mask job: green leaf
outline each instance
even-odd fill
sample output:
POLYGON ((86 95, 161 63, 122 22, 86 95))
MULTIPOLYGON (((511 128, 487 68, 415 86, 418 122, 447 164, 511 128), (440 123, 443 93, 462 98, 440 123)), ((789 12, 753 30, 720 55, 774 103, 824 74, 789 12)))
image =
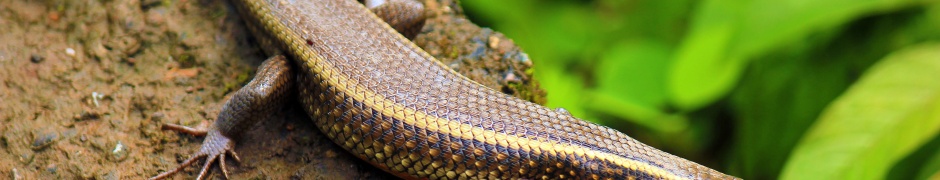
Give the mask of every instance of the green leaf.
MULTIPOLYGON (((780 176, 782 170, 793 149, 826 107, 854 83, 866 69, 892 52, 917 44, 925 39, 936 39, 938 30, 935 26, 925 26, 938 21, 928 20, 925 11, 919 7, 913 7, 871 16, 856 20, 839 29, 813 34, 812 38, 780 48, 751 61, 738 86, 731 92, 729 101, 735 115, 734 145, 730 153, 727 172, 745 179, 774 179, 780 176)), ((900 178, 891 177, 887 179, 913 179, 913 175, 900 178)), ((910 175, 909 167, 902 172, 910 175)))
POLYGON ((940 43, 915 47, 894 53, 875 65, 864 75, 862 79, 828 107, 796 148, 784 169, 780 179, 880 179, 886 175, 891 166, 935 136, 940 128, 940 83, 937 79, 940 75, 940 43))
POLYGON ((935 179, 940 178, 940 152, 936 152, 934 155, 927 160, 927 164, 920 168, 919 172, 916 177, 916 179, 935 179))
POLYGON ((868 13, 895 9, 921 0, 796 0, 770 1, 746 0, 706 0, 697 11, 690 30, 682 44, 672 68, 669 85, 671 95, 675 104, 684 110, 694 110, 711 103, 725 95, 735 85, 748 61, 786 43, 798 42, 812 33, 836 27, 868 13))
POLYGON ((653 130, 660 133, 674 133, 685 129, 688 125, 683 118, 674 118, 662 112, 661 108, 665 106, 666 99, 665 78, 671 55, 671 48, 663 42, 652 40, 637 40, 635 41, 625 41, 611 47, 599 61, 594 75, 597 79, 597 89, 589 92, 589 100, 588 107, 592 110, 615 116, 622 120, 626 120, 653 130))
POLYGON ((673 103, 683 110, 694 110, 718 98, 732 87, 741 73, 742 64, 738 61, 726 60, 727 47, 736 31, 736 24, 730 14, 714 13, 709 11, 729 12, 734 10, 733 6, 717 3, 721 1, 707 1, 702 8, 705 12, 696 19, 696 24, 679 48, 674 62, 671 67, 670 75, 668 79, 668 87, 673 103))
MULTIPOLYGON (((735 143, 731 156, 735 158, 731 162, 732 167, 739 168, 734 173, 745 179, 772 179, 778 176, 793 148, 826 106, 846 90, 858 77, 855 72, 860 72, 878 59, 873 57, 883 57, 885 53, 877 53, 865 56, 871 58, 858 58, 842 57, 824 52, 834 52, 832 48, 809 53, 800 51, 777 53, 752 63, 738 88, 733 91, 729 102, 735 113, 735 143), (819 61, 819 56, 828 56, 827 61, 819 61)), ((835 46, 841 49, 860 49, 856 46, 835 46)))
POLYGON ((930 141, 921 146, 915 151, 911 153, 895 164, 885 178, 886 179, 929 179, 929 177, 939 172, 940 168, 940 136, 934 136, 930 141))
POLYGON ((652 109, 656 109, 663 106, 666 100, 665 79, 667 68, 670 63, 671 51, 670 47, 661 42, 653 41, 632 41, 621 43, 612 47, 606 53, 601 59, 594 72, 597 79, 597 90, 608 93, 618 98, 638 104, 652 109))

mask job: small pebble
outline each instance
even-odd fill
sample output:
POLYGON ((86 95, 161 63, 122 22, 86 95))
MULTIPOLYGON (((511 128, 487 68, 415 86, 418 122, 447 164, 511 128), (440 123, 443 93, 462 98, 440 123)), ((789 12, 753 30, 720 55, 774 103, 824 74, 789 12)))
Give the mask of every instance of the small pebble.
POLYGON ((123 145, 121 141, 118 141, 117 143, 111 152, 111 160, 116 161, 122 161, 127 158, 128 154, 128 152, 126 146, 123 145))
POLYGON ((76 51, 74 49, 70 48, 66 48, 66 54, 70 56, 74 56, 76 55, 76 51))
POLYGON ((46 170, 52 174, 56 174, 57 170, 57 165, 55 164, 50 164, 46 166, 46 170))
POLYGON ((533 65, 531 61, 526 53, 519 53, 519 61, 520 61, 527 66, 531 66, 533 65))
POLYGON ((162 112, 155 112, 151 115, 151 119, 154 121, 158 121, 162 120, 165 116, 166 115, 162 112))
POLYGON ((508 73, 506 73, 506 75, 504 79, 507 83, 508 82, 520 83, 521 81, 514 73, 510 72, 508 73))
POLYGON ((467 58, 472 59, 479 59, 486 55, 486 48, 483 46, 478 46, 471 54, 467 56, 467 58))
POLYGON ((453 11, 449 6, 445 6, 442 8, 442 12, 447 13, 451 13, 453 11))
POLYGON ((91 140, 91 146, 97 150, 103 151, 107 151, 108 147, 106 141, 100 138, 94 138, 92 139, 91 140))
POLYGON ((30 58, 30 61, 34 63, 39 63, 43 61, 44 59, 45 58, 37 54, 32 54, 30 58))
POLYGON ((53 132, 54 133, 49 133, 38 136, 40 137, 35 138, 31 146, 32 150, 41 150, 51 145, 56 140, 58 135, 57 134, 53 132))
POLYGON ((20 160, 20 162, 27 163, 28 163, 32 162, 35 156, 33 154, 27 153, 23 153, 18 156, 18 160, 20 160))
POLYGON ((498 37, 494 36, 489 36, 488 40, 489 42, 489 47, 492 49, 496 49, 498 47, 500 40, 498 37))

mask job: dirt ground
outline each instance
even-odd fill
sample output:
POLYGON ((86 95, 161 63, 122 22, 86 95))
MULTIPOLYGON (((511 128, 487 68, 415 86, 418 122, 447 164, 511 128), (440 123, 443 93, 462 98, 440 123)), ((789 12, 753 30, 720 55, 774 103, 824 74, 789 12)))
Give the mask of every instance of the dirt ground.
MULTIPOLYGON (((0 0, 0 179, 143 179, 173 168, 199 148, 202 138, 159 129, 164 122, 194 126, 214 120, 227 96, 252 78, 255 68, 265 57, 255 44, 234 9, 225 1, 203 0, 0 0)), ((235 150, 241 155, 242 163, 228 163, 234 179, 379 179, 394 178, 345 152, 316 131, 296 102, 291 102, 282 111, 265 120, 239 140, 235 150)), ((462 10, 451 0, 425 2, 430 19, 415 42, 459 72, 495 89, 541 103, 545 102, 544 93, 532 78, 531 60, 500 33, 474 25, 460 15, 462 10)), ((202 162, 173 177, 190 180, 197 174, 202 162)), ((212 177, 221 178, 221 171, 213 166, 212 177)))

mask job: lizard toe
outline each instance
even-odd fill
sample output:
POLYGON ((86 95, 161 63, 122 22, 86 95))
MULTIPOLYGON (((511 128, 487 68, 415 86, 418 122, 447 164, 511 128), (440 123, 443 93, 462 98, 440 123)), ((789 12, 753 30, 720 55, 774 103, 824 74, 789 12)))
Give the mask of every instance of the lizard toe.
MULTIPOLYGON (((218 160, 224 176, 228 179, 228 172, 226 168, 225 157, 227 155, 235 155, 234 150, 234 142, 229 138, 221 134, 217 131, 213 131, 209 130, 204 141, 199 151, 182 163, 175 169, 165 172, 149 179, 154 180, 164 179, 183 170, 184 168, 189 166, 198 160, 205 157, 206 161, 196 179, 204 179, 207 177, 209 169, 214 162, 218 160)), ((240 159, 236 156, 234 156, 237 162, 240 159)))

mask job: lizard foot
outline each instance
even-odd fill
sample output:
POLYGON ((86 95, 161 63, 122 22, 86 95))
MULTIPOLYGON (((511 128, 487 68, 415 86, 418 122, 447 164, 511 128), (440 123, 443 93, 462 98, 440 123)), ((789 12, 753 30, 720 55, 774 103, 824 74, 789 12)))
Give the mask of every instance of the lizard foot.
POLYGON ((293 75, 290 70, 289 63, 284 56, 274 56, 260 65, 256 76, 246 86, 240 89, 223 105, 222 110, 214 124, 207 128, 207 124, 203 124, 194 128, 172 124, 165 124, 161 129, 166 130, 172 130, 197 136, 206 136, 200 150, 175 169, 160 174, 150 179, 164 179, 182 170, 201 158, 208 158, 197 179, 204 179, 210 167, 217 159, 224 175, 228 180, 228 174, 226 166, 226 155, 232 156, 237 161, 241 160, 234 151, 234 138, 252 126, 275 110, 280 108, 292 88, 291 84, 293 75))
POLYGON ((221 134, 217 131, 209 130, 209 131, 170 124, 166 124, 163 129, 175 130, 199 136, 197 134, 207 135, 205 140, 199 151, 183 162, 175 169, 165 172, 151 178, 149 180, 155 180, 164 179, 172 175, 181 171, 203 157, 207 158, 206 162, 201 170, 197 179, 198 180, 204 179, 206 177, 209 167, 217 160, 219 160, 220 167, 226 179, 229 179, 227 170, 226 169, 226 155, 230 155, 239 163, 240 159, 233 149, 234 149, 234 142, 232 139, 221 134))

